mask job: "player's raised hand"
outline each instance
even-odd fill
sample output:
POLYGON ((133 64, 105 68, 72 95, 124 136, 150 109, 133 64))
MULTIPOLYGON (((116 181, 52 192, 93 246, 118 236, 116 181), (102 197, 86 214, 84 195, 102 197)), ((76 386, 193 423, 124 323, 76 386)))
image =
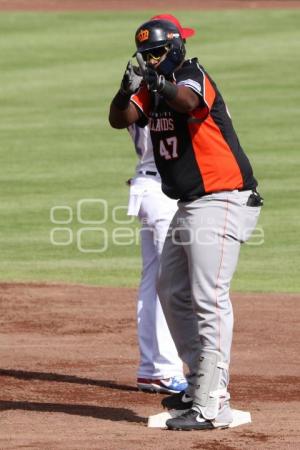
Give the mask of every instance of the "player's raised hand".
POLYGON ((147 88, 152 92, 161 92, 163 89, 165 85, 166 81, 164 76, 163 75, 159 75, 153 68, 147 66, 143 77, 147 85, 147 88))
POLYGON ((146 83, 148 90, 152 92, 160 92, 163 90, 166 81, 164 76, 163 75, 159 75, 153 68, 146 64, 141 54, 142 53, 137 52, 136 57, 139 65, 140 71, 142 74, 143 78, 146 83))
POLYGON ((142 78, 137 72, 130 61, 129 60, 125 70, 121 84, 121 90, 124 94, 129 95, 131 95, 137 91, 139 87, 142 80, 142 78))

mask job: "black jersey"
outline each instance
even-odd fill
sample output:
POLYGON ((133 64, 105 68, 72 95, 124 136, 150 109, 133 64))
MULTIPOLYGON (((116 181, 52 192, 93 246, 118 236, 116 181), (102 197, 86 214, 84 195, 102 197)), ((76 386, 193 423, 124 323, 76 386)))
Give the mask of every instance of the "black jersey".
POLYGON ((188 201, 206 194, 219 191, 240 189, 238 190, 254 189, 257 184, 249 161, 240 144, 224 101, 215 84, 195 57, 184 62, 183 66, 173 74, 174 81, 178 86, 183 85, 193 90, 200 97, 200 106, 188 113, 180 113, 171 108, 161 96, 154 107, 151 95, 144 84, 140 89, 131 99, 147 118, 151 133, 155 162, 162 179, 162 190, 170 197, 188 201))

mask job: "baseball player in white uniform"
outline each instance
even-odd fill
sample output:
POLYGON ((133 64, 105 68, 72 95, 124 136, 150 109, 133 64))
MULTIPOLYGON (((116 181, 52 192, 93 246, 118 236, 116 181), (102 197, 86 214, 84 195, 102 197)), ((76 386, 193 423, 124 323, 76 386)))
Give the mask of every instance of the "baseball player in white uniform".
MULTIPOLYGON (((168 228, 177 208, 177 202, 166 196, 161 189, 161 180, 155 164, 149 126, 139 127, 137 123, 127 127, 134 143, 139 162, 136 167, 135 177, 130 181, 130 189, 128 215, 138 216, 141 223, 141 234, 142 270, 137 307, 138 338, 140 353, 140 362, 137 377, 137 385, 140 390, 168 393, 178 393, 187 388, 187 381, 183 374, 183 366, 178 354, 166 322, 156 290, 156 282, 159 266, 160 257, 168 228)), ((183 40, 195 34, 195 30, 188 28, 183 28, 177 18, 168 14, 162 14, 152 17, 152 19, 166 19, 174 23, 180 31, 183 40)))
POLYGON ((130 180, 130 187, 128 215, 138 216, 141 223, 142 274, 140 283, 137 306, 137 316, 138 338, 140 354, 140 362, 137 377, 137 385, 140 390, 168 393, 176 393, 186 389, 187 385, 183 372, 183 366, 176 349, 167 325, 156 290, 156 282, 161 252, 169 225, 177 209, 177 202, 167 197, 161 190, 161 180, 155 165, 150 134, 148 127, 142 128, 134 124, 127 129, 133 140, 139 160, 134 178, 130 180))

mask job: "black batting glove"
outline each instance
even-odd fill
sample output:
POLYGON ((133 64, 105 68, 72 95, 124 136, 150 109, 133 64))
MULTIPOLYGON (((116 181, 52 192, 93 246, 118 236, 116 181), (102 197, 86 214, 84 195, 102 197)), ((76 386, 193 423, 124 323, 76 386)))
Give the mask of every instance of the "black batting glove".
POLYGON ((147 66, 143 74, 143 77, 147 85, 148 90, 152 92, 161 92, 163 89, 165 85, 166 81, 164 76, 163 75, 159 75, 154 69, 148 66, 147 66))
POLYGON ((169 81, 168 82, 162 74, 159 75, 155 70, 150 67, 146 67, 143 73, 143 77, 147 85, 148 90, 154 93, 158 93, 162 96, 168 101, 172 101, 176 98, 177 94, 177 86, 169 81))

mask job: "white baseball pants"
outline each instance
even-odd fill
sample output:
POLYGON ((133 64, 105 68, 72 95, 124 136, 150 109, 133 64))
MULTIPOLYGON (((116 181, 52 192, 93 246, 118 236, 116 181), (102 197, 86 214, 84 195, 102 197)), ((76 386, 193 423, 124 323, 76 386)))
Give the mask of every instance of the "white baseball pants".
POLYGON ((142 378, 163 379, 175 376, 183 376, 183 364, 179 357, 174 343, 167 325, 157 293, 156 286, 160 257, 166 234, 177 207, 177 202, 162 194, 160 180, 155 177, 145 175, 134 178, 132 184, 132 196, 141 196, 139 200, 135 198, 132 203, 140 205, 138 215, 142 225, 141 230, 142 272, 140 283, 137 306, 137 322, 140 357, 140 362, 137 376, 142 378))

